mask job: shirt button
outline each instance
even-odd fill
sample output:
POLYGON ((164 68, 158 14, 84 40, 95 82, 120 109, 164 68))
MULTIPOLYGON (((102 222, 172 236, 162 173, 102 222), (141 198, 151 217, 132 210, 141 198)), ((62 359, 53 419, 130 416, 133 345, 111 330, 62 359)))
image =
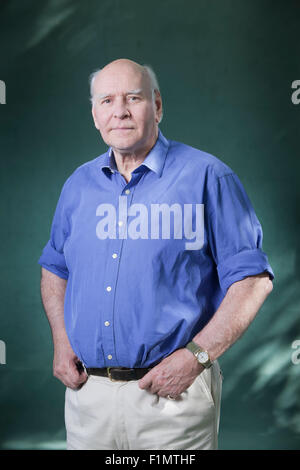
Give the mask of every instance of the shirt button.
POLYGON ((107 357, 110 361, 112 359, 112 355, 108 355, 107 357))
POLYGON ((110 292, 112 288, 110 287, 112 286, 107 286, 106 289, 109 293, 110 292))
POLYGON ((130 194, 130 190, 128 189, 126 189, 125 191, 125 195, 126 193, 127 195, 130 194))
POLYGON ((123 221, 119 221, 118 224, 120 226, 124 225, 123 224, 123 221))
POLYGON ((110 324, 110 322, 109 321, 105 321, 104 324, 105 326, 109 326, 110 324))
POLYGON ((115 252, 112 256, 114 259, 117 258, 117 254, 115 252))

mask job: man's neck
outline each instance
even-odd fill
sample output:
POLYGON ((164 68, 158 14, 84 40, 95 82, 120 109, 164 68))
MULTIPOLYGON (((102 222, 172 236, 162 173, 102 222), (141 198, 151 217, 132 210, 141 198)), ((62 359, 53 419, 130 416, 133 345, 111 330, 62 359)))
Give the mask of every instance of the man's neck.
POLYGON ((129 182, 131 178, 131 173, 138 167, 142 164, 146 157, 154 146, 158 137, 156 135, 151 142, 152 143, 136 151, 121 151, 118 149, 113 149, 115 161, 119 172, 123 175, 127 182, 129 182))

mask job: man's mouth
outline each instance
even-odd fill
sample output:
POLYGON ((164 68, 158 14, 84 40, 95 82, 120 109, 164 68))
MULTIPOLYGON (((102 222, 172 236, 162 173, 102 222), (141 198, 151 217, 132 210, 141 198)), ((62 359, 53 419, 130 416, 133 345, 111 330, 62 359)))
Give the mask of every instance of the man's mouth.
POLYGON ((113 128, 110 130, 117 131, 125 131, 132 130, 135 128, 131 127, 115 127, 117 128, 113 128))

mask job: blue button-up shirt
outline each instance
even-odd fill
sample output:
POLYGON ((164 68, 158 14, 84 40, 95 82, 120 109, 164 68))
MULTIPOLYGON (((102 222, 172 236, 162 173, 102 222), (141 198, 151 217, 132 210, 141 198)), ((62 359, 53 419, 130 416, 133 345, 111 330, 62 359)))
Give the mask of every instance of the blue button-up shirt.
POLYGON ((156 143, 141 165, 133 171, 129 182, 118 172, 111 147, 107 152, 77 168, 64 184, 55 212, 49 240, 39 260, 41 266, 67 281, 64 310, 66 330, 74 352, 87 367, 147 367, 155 364, 178 348, 184 347, 205 325, 214 314, 231 284, 248 276, 268 272, 272 280, 274 276, 266 255, 262 250, 262 229, 243 186, 234 172, 216 157, 181 143, 167 140, 160 131, 156 143))

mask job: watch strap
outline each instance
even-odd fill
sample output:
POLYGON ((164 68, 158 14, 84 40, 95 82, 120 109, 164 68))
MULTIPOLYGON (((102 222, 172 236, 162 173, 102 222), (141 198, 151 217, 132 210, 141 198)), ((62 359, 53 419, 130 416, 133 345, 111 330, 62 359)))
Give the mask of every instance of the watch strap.
POLYGON ((190 351, 195 355, 195 353, 200 351, 204 351, 199 345, 192 341, 190 342, 186 345, 186 348, 190 351))
POLYGON ((206 368, 210 368, 212 365, 212 361, 210 360, 208 352, 202 348, 197 344, 195 342, 191 341, 186 346, 187 349, 194 354, 194 355, 198 361, 200 363, 206 368), (208 361, 204 362, 206 363, 199 361, 197 354, 200 352, 204 352, 206 353, 208 357, 208 361))

